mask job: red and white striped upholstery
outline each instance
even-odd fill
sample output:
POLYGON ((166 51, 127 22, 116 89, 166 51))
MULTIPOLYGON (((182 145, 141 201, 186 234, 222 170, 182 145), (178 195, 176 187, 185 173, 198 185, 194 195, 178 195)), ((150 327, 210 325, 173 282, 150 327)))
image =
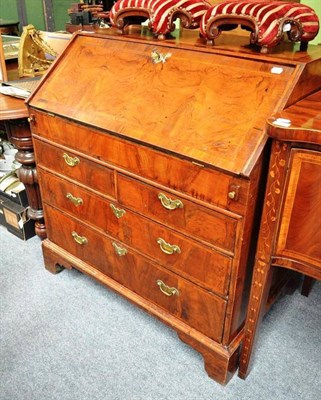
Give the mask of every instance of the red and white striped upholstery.
POLYGON ((244 22, 244 25, 252 28, 251 42, 267 48, 277 45, 282 39, 284 27, 286 25, 291 27, 288 33, 289 39, 293 41, 299 41, 306 43, 311 40, 317 35, 319 28, 319 21, 317 16, 313 9, 302 4, 280 1, 268 1, 250 0, 246 1, 238 0, 225 1, 211 7, 203 16, 200 26, 200 32, 203 37, 209 39, 213 39, 220 35, 221 30, 228 29, 226 23, 232 24, 235 21, 236 26, 244 22))
POLYGON ((150 16, 151 10, 151 3, 155 2, 155 0, 119 0, 114 3, 114 4, 109 13, 110 23, 111 21, 112 26, 117 26, 117 19, 121 13, 125 11, 132 10, 138 10, 143 12, 141 13, 146 13, 147 18, 151 17, 150 16))
POLYGON ((122 29, 125 25, 124 18, 144 16, 150 20, 149 25, 153 32, 157 36, 163 36, 175 29, 174 22, 176 18, 180 18, 183 27, 191 29, 198 28, 203 14, 212 6, 205 0, 118 0, 114 5, 110 11, 110 20, 112 25, 122 29))
POLYGON ((170 32, 171 28, 171 21, 177 18, 181 18, 182 24, 185 28, 193 29, 198 28, 203 15, 210 7, 210 3, 203 0, 156 0, 153 5, 152 28, 154 32, 164 34, 170 32))

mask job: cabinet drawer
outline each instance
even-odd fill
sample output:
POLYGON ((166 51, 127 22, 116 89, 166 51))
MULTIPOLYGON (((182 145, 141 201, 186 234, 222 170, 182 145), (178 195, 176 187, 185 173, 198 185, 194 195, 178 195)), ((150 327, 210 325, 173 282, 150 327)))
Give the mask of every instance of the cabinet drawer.
POLYGON ((187 278, 195 281, 202 286, 223 296, 227 296, 232 262, 230 257, 206 246, 200 244, 161 225, 119 206, 116 202, 105 200, 67 181, 57 177, 39 168, 39 179, 41 183, 43 202, 67 212, 80 219, 87 222, 154 259, 159 263, 187 278), (68 198, 68 194, 77 199, 81 199, 81 204, 75 204, 68 198))
POLYGON ((66 151, 58 147, 53 146, 43 142, 33 137, 33 140, 36 157, 37 166, 44 167, 58 173, 66 176, 82 184, 100 192, 105 195, 115 197, 114 171, 77 155, 70 151, 66 151))
POLYGON ((157 188, 132 179, 121 174, 118 174, 117 185, 117 192, 118 201, 128 207, 163 224, 167 225, 191 235, 228 251, 234 252, 238 218, 234 218, 198 205, 192 202, 157 188))
POLYGON ((184 279, 152 262, 121 243, 105 235, 100 234, 94 230, 50 207, 45 205, 45 214, 47 225, 48 239, 69 252, 148 300, 156 304, 193 327, 216 341, 221 342, 226 306, 226 301, 204 290, 184 279), (118 246, 118 254, 115 250, 116 245, 118 246))
POLYGON ((118 137, 66 120, 57 116, 49 115, 32 109, 33 120, 32 127, 33 134, 50 140, 55 143, 69 147, 107 163, 135 174, 139 176, 159 183, 165 186, 188 194, 197 199, 217 205, 242 215, 245 213, 249 189, 249 180, 239 178, 209 167, 204 166, 139 144, 128 140, 124 140, 118 137), (230 199, 229 194, 236 191, 237 195, 235 199, 230 199))

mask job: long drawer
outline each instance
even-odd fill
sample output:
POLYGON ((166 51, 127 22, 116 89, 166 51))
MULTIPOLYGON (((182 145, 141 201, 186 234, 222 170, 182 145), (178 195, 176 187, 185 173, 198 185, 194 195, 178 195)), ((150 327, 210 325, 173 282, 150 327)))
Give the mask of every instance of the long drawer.
POLYGON ((156 182, 165 186, 188 194, 197 199, 228 209, 241 215, 245 214, 249 190, 249 180, 240 178, 194 162, 181 159, 172 155, 140 145, 100 131, 67 120, 54 115, 46 114, 32 109, 32 130, 34 135, 47 139, 56 144, 63 145, 76 150, 112 165, 156 182))
POLYGON ((218 342, 221 342, 226 306, 226 300, 204 290, 188 281, 152 262, 117 240, 102 234, 65 214, 45 204, 44 208, 47 225, 48 239, 57 245, 62 247, 70 253, 91 265, 108 276, 182 320, 192 327, 218 342))
POLYGON ((231 257, 188 238, 166 227, 141 216, 127 209, 121 207, 115 202, 104 199, 66 180, 59 178, 54 175, 43 170, 39 167, 38 172, 41 185, 43 202, 67 212, 80 219, 85 221, 152 258, 159 263, 183 276, 188 279, 194 280, 203 287, 220 295, 227 296, 229 287, 230 274, 232 261, 231 257))

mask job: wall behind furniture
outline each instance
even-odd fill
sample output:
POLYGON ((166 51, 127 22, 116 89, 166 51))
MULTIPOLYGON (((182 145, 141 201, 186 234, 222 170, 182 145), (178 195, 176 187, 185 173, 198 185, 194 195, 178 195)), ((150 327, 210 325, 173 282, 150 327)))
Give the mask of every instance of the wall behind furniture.
POLYGON ((15 1, 12 1, 0 0, 0 14, 1 18, 7 20, 17 21, 19 20, 18 15, 17 6, 15 1))
MULTIPOLYGON (((309 6, 314 9, 319 18, 319 22, 321 23, 321 4, 320 0, 304 0, 300 2, 309 6)), ((321 29, 320 29, 318 34, 314 40, 310 43, 321 45, 321 29)))
MULTIPOLYGON (((34 25, 36 29, 45 30, 45 21, 43 3, 46 1, 42 0, 0 0, 0 15, 2 19, 21 21, 20 15, 23 13, 26 19, 24 25, 30 24, 34 25)), ((72 0, 51 0, 54 22, 55 24, 54 31, 65 30, 65 25, 69 18, 67 11, 73 2, 72 0)), ((46 0, 47 3, 50 3, 50 0, 46 0)))
POLYGON ((65 23, 69 21, 69 17, 67 11, 71 6, 72 3, 76 3, 78 1, 66 0, 53 0, 52 2, 53 6, 53 10, 55 25, 55 30, 65 30, 65 23))
POLYGON ((41 0, 25 0, 26 14, 27 19, 28 23, 34 25, 35 28, 41 30, 45 30, 45 25, 43 7, 43 1, 41 0))

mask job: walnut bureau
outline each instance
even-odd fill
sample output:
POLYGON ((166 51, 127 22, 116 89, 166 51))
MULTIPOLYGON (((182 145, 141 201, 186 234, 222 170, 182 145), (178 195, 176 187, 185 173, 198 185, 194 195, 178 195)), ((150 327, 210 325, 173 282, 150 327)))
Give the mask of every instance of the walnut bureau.
POLYGON ((95 34, 77 33, 56 61, 28 102, 38 172, 48 237, 42 243, 45 267, 53 273, 65 268, 77 268, 120 294, 176 330, 180 338, 203 354, 207 374, 222 384, 226 383, 237 369, 249 291, 258 218, 260 211, 260 189, 265 176, 265 160, 268 150, 265 121, 268 116, 312 92, 316 85, 321 86, 321 78, 315 73, 321 65, 312 45, 309 55, 295 54, 262 56, 245 49, 242 53, 232 49, 208 48, 200 43, 195 35, 161 42, 152 39, 95 34))

